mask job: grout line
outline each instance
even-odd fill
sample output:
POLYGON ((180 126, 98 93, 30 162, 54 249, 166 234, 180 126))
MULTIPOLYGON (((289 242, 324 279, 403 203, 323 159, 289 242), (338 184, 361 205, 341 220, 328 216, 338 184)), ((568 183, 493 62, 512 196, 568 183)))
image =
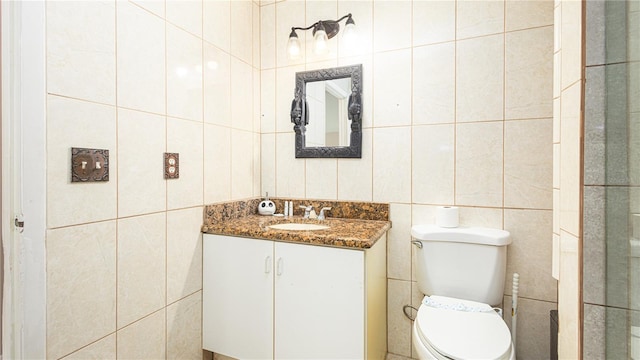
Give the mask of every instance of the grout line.
MULTIPOLYGON (((120 308, 118 299, 119 295, 119 283, 118 279, 120 263, 119 262, 119 227, 120 206, 119 201, 119 192, 120 172, 116 168, 116 177, 115 181, 116 193, 116 219, 114 220, 115 234, 115 275, 114 301, 115 309, 115 325, 114 338, 116 352, 115 356, 117 360, 118 339, 117 335, 118 327, 118 317, 120 308)), ((118 11, 120 6, 117 2, 114 4, 115 10, 114 18, 115 52, 115 101, 115 147, 116 163, 117 167, 121 166, 118 160, 119 154, 119 124, 118 91, 118 22, 118 11)))

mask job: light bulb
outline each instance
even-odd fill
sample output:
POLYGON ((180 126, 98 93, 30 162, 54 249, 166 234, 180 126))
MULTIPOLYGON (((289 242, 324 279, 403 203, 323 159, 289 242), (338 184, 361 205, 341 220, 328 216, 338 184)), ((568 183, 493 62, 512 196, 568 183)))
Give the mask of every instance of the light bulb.
POLYGON ((355 23, 352 21, 347 21, 346 25, 343 31, 343 38, 347 47, 350 47, 355 45, 357 40, 358 35, 355 27, 355 23))
POLYGON ((320 29, 318 30, 317 30, 314 36, 314 51, 317 55, 321 55, 326 53, 328 50, 328 38, 326 33, 324 29, 320 29))
POLYGON ((294 30, 292 31, 290 35, 287 47, 288 58, 293 60, 299 58, 301 50, 300 47, 300 42, 298 37, 294 30))

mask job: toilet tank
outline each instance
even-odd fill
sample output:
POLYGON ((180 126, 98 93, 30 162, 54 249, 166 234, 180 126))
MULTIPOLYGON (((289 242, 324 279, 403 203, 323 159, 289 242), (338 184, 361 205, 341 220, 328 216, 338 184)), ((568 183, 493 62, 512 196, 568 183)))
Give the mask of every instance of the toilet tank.
POLYGON ((502 303, 505 279, 507 255, 507 246, 512 242, 508 231, 498 229, 470 227, 444 228, 429 224, 413 226, 411 232, 416 249, 416 273, 419 290, 426 295, 438 295, 476 301, 492 305, 498 305, 502 303))

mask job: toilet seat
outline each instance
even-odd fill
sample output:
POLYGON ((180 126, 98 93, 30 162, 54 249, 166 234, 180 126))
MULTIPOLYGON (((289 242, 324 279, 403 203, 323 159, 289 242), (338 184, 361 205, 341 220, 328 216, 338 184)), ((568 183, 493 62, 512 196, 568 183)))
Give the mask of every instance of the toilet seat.
MULTIPOLYGON (((453 310, 448 308, 428 306, 423 303, 418 311, 414 326, 414 330, 419 339, 426 348, 438 353, 432 355, 437 358, 460 359, 510 359, 512 354, 511 335, 505 322, 495 311, 477 312, 453 310)), ((443 297, 438 297, 438 300, 471 303, 467 301, 443 297)), ((474 303, 481 306, 486 304, 474 303)))

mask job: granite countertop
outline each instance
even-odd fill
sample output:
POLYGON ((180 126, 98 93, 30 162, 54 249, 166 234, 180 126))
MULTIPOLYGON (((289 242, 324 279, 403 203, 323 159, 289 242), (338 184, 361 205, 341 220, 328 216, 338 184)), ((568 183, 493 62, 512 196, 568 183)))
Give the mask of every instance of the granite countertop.
POLYGON ((310 219, 305 219, 300 216, 296 216, 287 218, 249 214, 241 217, 207 222, 202 227, 202 233, 235 236, 319 245, 360 249, 366 249, 372 247, 379 238, 391 228, 391 222, 386 220, 367 220, 348 218, 328 218, 322 221, 310 219), (292 222, 299 223, 311 223, 329 226, 330 229, 306 231, 279 230, 267 228, 269 225, 292 222))

